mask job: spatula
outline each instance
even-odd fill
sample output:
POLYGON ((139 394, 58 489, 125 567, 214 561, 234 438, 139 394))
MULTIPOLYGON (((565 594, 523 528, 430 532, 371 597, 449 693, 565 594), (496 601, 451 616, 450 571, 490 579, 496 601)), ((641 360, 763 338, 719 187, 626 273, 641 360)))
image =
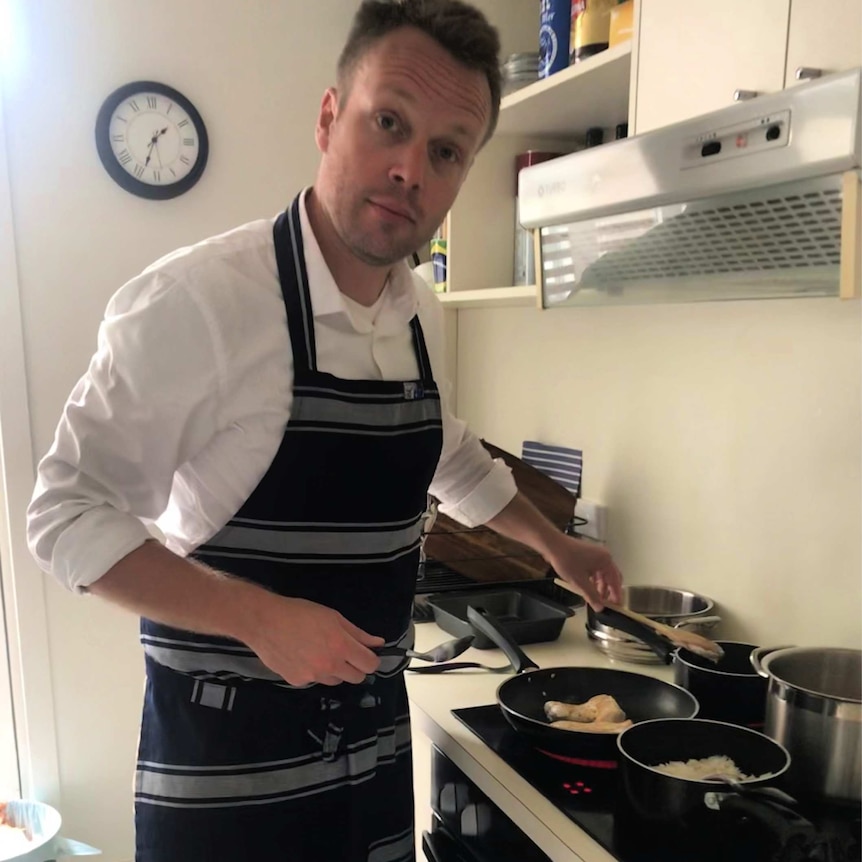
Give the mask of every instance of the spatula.
POLYGON ((625 607, 606 602, 606 607, 642 624, 662 635, 673 643, 711 661, 718 662, 724 655, 724 650, 715 642, 699 634, 683 629, 676 628, 659 622, 625 607))

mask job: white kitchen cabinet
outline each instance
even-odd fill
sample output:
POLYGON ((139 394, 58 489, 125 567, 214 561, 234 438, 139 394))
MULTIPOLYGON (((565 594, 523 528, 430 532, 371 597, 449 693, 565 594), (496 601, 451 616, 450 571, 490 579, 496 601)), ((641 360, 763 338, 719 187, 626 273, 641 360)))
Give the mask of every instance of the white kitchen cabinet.
MULTIPOLYGON (((725 0, 721 3, 685 2, 678 0, 641 0, 638 40, 637 81, 634 132, 638 134, 734 104, 735 91, 764 93, 780 90, 784 87, 788 23, 790 16, 790 0, 725 0)), ((819 0, 819 5, 828 4, 828 0, 819 0)))
POLYGON ((726 0, 722 4, 683 3, 678 0, 641 0, 636 75, 637 96, 633 132, 638 134, 728 106, 738 91, 752 95, 773 92, 798 83, 797 69, 816 69, 825 74, 862 65, 862 2, 856 0, 726 0))
POLYGON ((793 0, 791 7, 785 78, 785 87, 798 84, 797 70, 814 69, 826 74, 856 67, 862 65, 862 2, 858 0, 793 0))

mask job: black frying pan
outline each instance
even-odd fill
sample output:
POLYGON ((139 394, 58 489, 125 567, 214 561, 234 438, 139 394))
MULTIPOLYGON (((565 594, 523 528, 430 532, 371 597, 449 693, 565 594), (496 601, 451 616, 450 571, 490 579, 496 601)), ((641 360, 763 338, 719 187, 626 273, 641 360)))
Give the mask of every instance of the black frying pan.
POLYGON ((467 615, 475 628, 495 641, 511 660, 516 675, 503 682, 497 690, 497 701, 508 723, 538 750, 555 758, 590 767, 615 768, 618 760, 617 734, 591 734, 552 727, 545 716, 544 705, 548 699, 581 704, 597 694, 608 694, 614 697, 633 722, 666 717, 692 717, 698 712, 698 704, 694 696, 680 687, 639 673, 609 669, 585 667, 564 667, 539 669, 486 611, 470 607, 467 615))

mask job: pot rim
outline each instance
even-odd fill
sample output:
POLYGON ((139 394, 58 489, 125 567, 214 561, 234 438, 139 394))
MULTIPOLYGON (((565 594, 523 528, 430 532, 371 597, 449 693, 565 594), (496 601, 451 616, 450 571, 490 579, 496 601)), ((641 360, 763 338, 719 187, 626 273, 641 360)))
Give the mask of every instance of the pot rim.
POLYGON ((755 785, 771 781, 785 774, 791 765, 791 755, 787 748, 781 743, 759 732, 743 726, 711 719, 697 718, 668 717, 639 721, 617 735, 616 743, 621 758, 660 777, 682 782, 689 785, 703 785, 711 788, 728 786, 725 782, 715 779, 710 780, 671 775, 641 761, 624 750, 624 736, 640 727, 662 722, 683 722, 725 726, 767 741, 781 750, 785 758, 784 766, 778 771, 770 773, 764 777, 756 776, 741 780, 737 783, 744 785, 755 785))
POLYGON ((778 648, 763 655, 760 659, 760 664, 763 669, 762 675, 791 690, 809 695, 813 697, 838 703, 862 705, 862 698, 856 698, 837 695, 815 689, 809 688, 790 681, 770 669, 770 664, 782 657, 807 653, 828 653, 858 655, 862 652, 858 649, 838 647, 807 647, 795 646, 778 648))
MULTIPOLYGON (((716 667, 711 667, 693 663, 679 654, 686 651, 684 647, 680 647, 673 651, 673 661, 681 664, 691 669, 721 677, 727 677, 745 679, 763 679, 753 666, 750 672, 745 673, 720 670, 716 667)), ((758 646, 745 642, 721 640, 714 642, 721 646, 728 645, 732 646, 734 645, 751 647, 752 652, 758 646)))
MULTIPOLYGON (((715 601, 704 594, 680 587, 646 584, 626 584, 622 590, 625 598, 631 589, 658 590, 692 597, 703 601, 707 606, 697 611, 658 613, 648 613, 638 609, 632 609, 651 618, 659 620, 672 620, 692 618, 693 620, 702 615, 710 614, 715 608, 715 601)), ((626 601, 625 606, 630 607, 626 601)))

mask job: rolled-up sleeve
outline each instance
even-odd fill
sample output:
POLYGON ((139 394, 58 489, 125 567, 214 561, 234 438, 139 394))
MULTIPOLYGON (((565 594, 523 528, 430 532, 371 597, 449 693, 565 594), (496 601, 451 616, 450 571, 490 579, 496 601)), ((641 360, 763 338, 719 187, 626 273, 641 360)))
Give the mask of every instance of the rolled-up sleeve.
POLYGON ((510 469, 502 460, 492 458, 479 439, 467 426, 465 422, 452 415, 449 406, 449 384, 438 370, 443 368, 444 343, 443 326, 443 310, 437 298, 426 287, 419 285, 420 318, 426 337, 426 342, 440 392, 443 415, 443 449, 429 492, 440 501, 440 511, 464 525, 472 527, 484 524, 500 512, 516 496, 517 488, 510 469))
POLYGON ((431 493, 440 500, 440 511, 468 527, 473 527, 486 523, 500 512, 516 495, 517 488, 509 467, 501 459, 491 459, 478 440, 467 441, 439 472, 431 488, 431 493), (462 475, 471 475, 475 478, 473 484, 463 481, 446 482, 451 473, 457 473, 461 464, 466 472, 462 475), (475 452, 477 446, 482 452, 475 452))
POLYGON ((27 518, 28 545, 39 566, 71 590, 82 591, 126 555, 152 537, 147 525, 155 521, 167 506, 176 469, 205 444, 216 428, 221 364, 210 323, 190 294, 160 274, 144 274, 124 287, 110 302, 99 332, 98 347, 84 376, 78 381, 66 403, 51 448, 38 465, 36 483, 27 518))

